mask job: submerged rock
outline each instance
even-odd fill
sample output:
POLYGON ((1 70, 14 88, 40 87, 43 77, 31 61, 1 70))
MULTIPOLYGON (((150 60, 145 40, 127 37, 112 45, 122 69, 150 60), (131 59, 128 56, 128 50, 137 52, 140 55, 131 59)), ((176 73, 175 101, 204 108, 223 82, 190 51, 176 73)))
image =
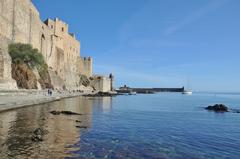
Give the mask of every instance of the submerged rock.
POLYGON ((54 115, 60 115, 62 113, 59 111, 51 111, 50 113, 54 115))
POLYGON ((44 134, 44 130, 40 128, 36 128, 38 129, 35 129, 33 133, 36 135, 43 135, 44 134))
POLYGON ((54 115, 58 115, 62 114, 67 115, 83 115, 81 114, 69 111, 51 111, 50 113, 54 115))
POLYGON ((228 112, 228 107, 226 105, 222 104, 214 104, 216 105, 206 107, 205 109, 208 110, 218 112, 228 112))
POLYGON ((83 115, 81 114, 69 111, 61 111, 61 114, 68 115, 83 115))
POLYGON ((99 91, 98 93, 92 94, 83 95, 83 96, 88 97, 112 97, 117 95, 114 93, 107 92, 103 92, 99 91))
POLYGON ((32 141, 36 142, 40 142, 43 141, 43 137, 46 133, 47 135, 47 131, 40 128, 38 128, 34 130, 32 137, 31 136, 32 141))
POLYGON ((89 128, 86 126, 76 126, 76 128, 85 129, 89 128))
POLYGON ((42 142, 43 140, 43 136, 39 135, 33 135, 31 139, 32 139, 33 142, 42 142))

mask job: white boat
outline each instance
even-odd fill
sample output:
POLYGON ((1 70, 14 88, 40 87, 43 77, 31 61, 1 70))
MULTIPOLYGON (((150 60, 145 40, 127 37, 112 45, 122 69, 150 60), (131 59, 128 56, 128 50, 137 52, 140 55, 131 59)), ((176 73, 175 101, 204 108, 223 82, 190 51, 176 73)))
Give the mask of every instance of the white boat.
POLYGON ((183 88, 185 89, 183 91, 182 94, 187 95, 192 95, 193 93, 191 89, 190 88, 190 82, 188 81, 190 81, 188 77, 187 82, 187 89, 183 88))
POLYGON ((129 95, 137 95, 137 92, 130 91, 128 94, 129 95))
POLYGON ((185 90, 181 93, 187 95, 192 95, 192 91, 190 90, 185 90))

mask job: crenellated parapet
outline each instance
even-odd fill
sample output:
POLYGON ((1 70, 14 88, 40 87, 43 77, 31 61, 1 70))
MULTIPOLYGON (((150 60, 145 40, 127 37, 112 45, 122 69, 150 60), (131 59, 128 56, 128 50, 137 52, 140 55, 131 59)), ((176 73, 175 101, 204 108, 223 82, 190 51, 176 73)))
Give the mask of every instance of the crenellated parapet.
POLYGON ((93 59, 90 57, 82 57, 77 61, 79 61, 78 63, 79 73, 83 75, 87 75, 85 76, 90 77, 93 75, 93 66, 92 68, 93 64, 93 59))

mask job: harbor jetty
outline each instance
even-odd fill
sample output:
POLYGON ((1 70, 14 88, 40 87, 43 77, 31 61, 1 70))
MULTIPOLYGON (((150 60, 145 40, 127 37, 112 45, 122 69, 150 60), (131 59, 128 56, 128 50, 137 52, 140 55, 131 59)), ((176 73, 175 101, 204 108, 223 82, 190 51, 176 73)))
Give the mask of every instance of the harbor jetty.
POLYGON ((120 89, 115 90, 118 91, 116 92, 120 94, 123 93, 128 93, 135 92, 139 94, 152 94, 160 92, 182 92, 186 89, 184 87, 178 88, 132 88, 125 85, 124 86, 119 88, 120 89))

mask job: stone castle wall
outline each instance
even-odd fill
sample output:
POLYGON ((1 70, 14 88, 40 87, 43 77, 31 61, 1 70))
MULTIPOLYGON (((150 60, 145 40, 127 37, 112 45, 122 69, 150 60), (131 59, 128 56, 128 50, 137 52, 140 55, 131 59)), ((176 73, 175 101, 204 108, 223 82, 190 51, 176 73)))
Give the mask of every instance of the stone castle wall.
MULTIPOLYGON (((78 86, 79 79, 79 75, 83 74, 87 76, 92 76, 92 59, 88 60, 85 58, 80 58, 80 42, 76 39, 74 34, 70 34, 68 31, 68 25, 62 21, 57 18, 54 20, 48 19, 44 22, 41 21, 38 10, 35 7, 30 0, 0 0, 0 39, 5 39, 0 41, 1 42, 0 47, 2 46, 6 47, 9 42, 14 42, 27 43, 32 44, 33 47, 38 49, 43 55, 51 71, 49 71, 55 74, 50 76, 55 78, 53 80, 53 85, 60 89, 64 85, 68 88, 73 88, 78 86), (62 80, 61 82, 54 80, 55 79, 62 80), (59 85, 59 83, 64 83, 63 85, 59 85), (54 77, 58 76, 58 78, 54 77)), ((0 68, 0 76, 5 73, 10 73, 0 68)), ((0 64, 1 68, 2 68, 2 59, 0 54, 0 64)), ((6 66, 7 68, 11 68, 11 62, 10 65, 6 66)))
POLYGON ((92 67, 93 63, 93 59, 90 57, 81 57, 81 58, 77 60, 79 60, 78 65, 78 67, 80 74, 85 75, 88 77, 91 77, 93 74, 92 67))
POLYGON ((6 90, 7 89, 17 89, 17 86, 16 81, 13 80, 11 76, 11 58, 8 53, 8 48, 7 48, 9 41, 6 39, 0 36, 0 90, 2 89, 6 90))
POLYGON ((91 86, 96 90, 103 92, 107 92, 112 91, 112 87, 111 89, 112 84, 111 79, 109 77, 99 76, 95 75, 97 76, 94 76, 92 81, 91 82, 91 86))

